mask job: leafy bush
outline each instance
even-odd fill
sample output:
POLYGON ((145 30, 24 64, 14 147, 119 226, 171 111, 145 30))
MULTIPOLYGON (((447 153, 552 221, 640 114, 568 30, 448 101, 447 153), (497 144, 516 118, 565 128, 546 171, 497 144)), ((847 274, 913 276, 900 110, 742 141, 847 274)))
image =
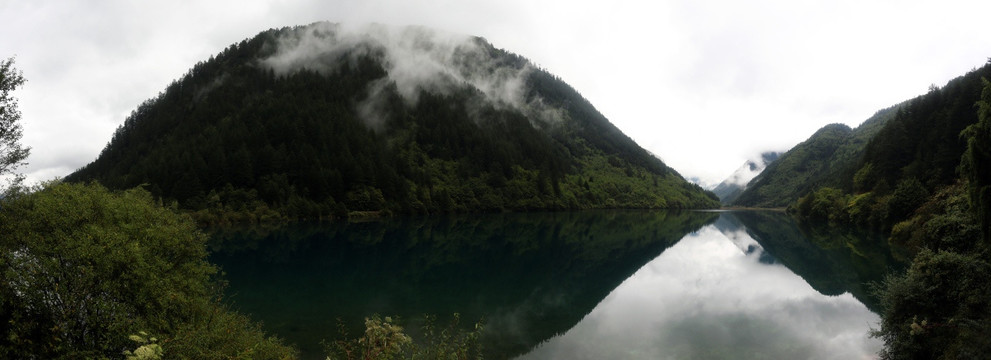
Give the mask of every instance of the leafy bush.
POLYGON ((831 223, 844 223, 850 218, 847 212, 848 204, 848 197, 839 189, 825 187, 817 190, 799 199, 796 206, 799 215, 807 220, 820 221, 827 221, 831 223))
POLYGON ((365 319, 365 333, 358 339, 349 338, 343 323, 338 324, 343 339, 327 343, 328 360, 335 359, 351 360, 355 359, 370 360, 384 360, 401 358, 414 359, 444 359, 455 360, 482 359, 479 337, 482 329, 482 324, 477 322, 473 331, 465 331, 458 328, 460 317, 456 312, 453 319, 447 328, 436 329, 434 316, 427 316, 422 329, 423 338, 415 341, 390 317, 381 318, 378 314, 365 319))
MULTIPOLYGON (((30 194, 21 194, 0 203, 0 304, 0 358, 88 358, 117 357, 134 346, 128 336, 144 330, 158 335, 162 349, 168 356, 202 358, 234 358, 244 350, 220 346, 221 342, 208 343, 192 352, 191 339, 183 336, 200 327, 225 328, 227 339, 251 339, 249 346, 268 348, 271 359, 293 357, 293 350, 262 334, 246 320, 228 312, 217 302, 218 286, 210 278, 218 272, 206 259, 205 237, 189 217, 155 204, 150 193, 141 189, 113 193, 99 185, 53 184, 30 194)), ((213 333, 197 333, 200 339, 210 339, 213 333)))
POLYGON ((881 354, 882 359, 972 359, 981 358, 991 352, 991 339, 987 335, 991 329, 991 265, 979 255, 940 251, 923 250, 916 257, 906 274, 889 276, 879 288, 878 295, 881 300, 883 309, 881 328, 874 331, 873 335, 884 340, 885 347, 881 354))

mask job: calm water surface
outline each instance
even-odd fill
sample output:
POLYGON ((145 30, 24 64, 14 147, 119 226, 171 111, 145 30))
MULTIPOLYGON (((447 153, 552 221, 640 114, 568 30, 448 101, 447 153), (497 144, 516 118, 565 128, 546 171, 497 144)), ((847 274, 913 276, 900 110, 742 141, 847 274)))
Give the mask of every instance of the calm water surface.
POLYGON ((803 229, 782 214, 763 212, 686 212, 596 211, 566 213, 498 214, 389 219, 367 223, 301 224, 271 229, 226 230, 213 234, 211 259, 223 268, 230 284, 228 298, 236 308, 265 323, 263 328, 299 346, 306 358, 324 358, 320 340, 338 338, 337 318, 349 325, 351 334, 361 333, 362 318, 374 314, 399 316, 414 335, 424 314, 435 314, 443 324, 457 311, 468 329, 477 319, 485 319, 482 340, 488 358, 557 359, 848 359, 871 358, 880 348, 879 340, 868 338, 868 330, 879 321, 865 284, 899 267, 880 240, 864 236, 803 229))

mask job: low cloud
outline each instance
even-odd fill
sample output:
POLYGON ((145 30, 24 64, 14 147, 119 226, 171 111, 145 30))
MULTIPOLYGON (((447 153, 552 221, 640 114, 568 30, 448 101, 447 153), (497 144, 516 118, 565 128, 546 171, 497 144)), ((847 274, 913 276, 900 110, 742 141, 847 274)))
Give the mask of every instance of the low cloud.
POLYGON ((260 61, 261 65, 270 68, 281 77, 304 69, 331 75, 346 66, 355 67, 361 60, 369 57, 379 60, 387 74, 387 78, 367 84, 366 96, 355 108, 369 127, 378 130, 384 125, 383 90, 392 85, 408 105, 416 105, 422 92, 446 95, 467 86, 478 91, 484 101, 474 102, 474 106, 489 105, 499 109, 519 110, 535 123, 558 123, 564 118, 563 111, 549 106, 539 97, 527 98, 525 88, 527 76, 536 68, 526 60, 515 61, 496 54, 496 50, 480 38, 438 31, 422 27, 403 27, 375 24, 352 26, 324 22, 296 28, 282 34, 276 39, 274 54, 260 61))

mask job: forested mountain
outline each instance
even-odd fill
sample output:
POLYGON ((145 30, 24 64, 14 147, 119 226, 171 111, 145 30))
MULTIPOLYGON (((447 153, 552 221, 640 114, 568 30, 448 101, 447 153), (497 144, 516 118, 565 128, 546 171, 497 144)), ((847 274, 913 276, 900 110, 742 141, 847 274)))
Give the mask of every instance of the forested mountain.
POLYGON ((206 215, 238 213, 253 219, 276 216, 301 218, 345 214, 349 211, 429 212, 624 207, 651 208, 698 208, 719 206, 714 196, 691 184, 621 132, 570 86, 521 57, 496 48, 481 38, 456 36, 416 27, 399 28, 377 25, 355 28, 328 23, 317 23, 306 26, 270 30, 231 46, 218 55, 193 67, 186 75, 134 110, 96 160, 67 177, 68 181, 96 180, 114 189, 145 185, 154 194, 206 215))
POLYGON ((850 222, 886 230, 905 219, 931 195, 957 182, 960 176, 957 171, 968 140, 960 135, 964 129, 978 120, 975 104, 980 98, 982 86, 981 78, 991 75, 991 64, 950 81, 942 88, 933 86, 929 93, 879 112, 853 131, 840 123, 829 125, 818 131, 806 141, 795 146, 752 181, 749 187, 733 204, 745 206, 782 207, 795 204, 804 215, 837 221, 850 222), (845 195, 850 197, 847 202, 839 198, 845 195), (796 202, 803 197, 808 201, 796 202), (830 212, 827 207, 838 208, 830 212), (833 202, 826 207, 823 202, 833 202), (815 203, 822 205, 812 209, 815 203))
POLYGON ((991 133, 991 69, 991 60, 986 65, 951 81, 941 88, 933 86, 928 93, 889 109, 883 110, 855 130, 836 124, 827 126, 785 154, 755 179, 737 201, 738 205, 765 206, 787 206, 802 220, 811 223, 825 223, 844 228, 868 228, 882 233, 889 243, 898 245, 914 255, 907 272, 887 277, 877 289, 882 310, 882 322, 875 334, 886 342, 881 359, 938 359, 981 358, 991 351, 991 340, 986 336, 991 330, 991 184, 991 133))
POLYGON ((842 124, 830 124, 819 130, 808 139, 792 148, 753 179, 735 200, 729 201, 731 205, 762 207, 784 207, 795 201, 799 197, 820 186, 844 186, 849 180, 858 165, 866 144, 895 113, 896 106, 879 111, 855 129, 842 124))
POLYGON ((722 204, 732 204, 747 187, 748 183, 766 169, 767 166, 779 158, 780 153, 772 151, 762 153, 759 160, 748 160, 731 175, 716 186, 712 191, 720 200, 722 204))

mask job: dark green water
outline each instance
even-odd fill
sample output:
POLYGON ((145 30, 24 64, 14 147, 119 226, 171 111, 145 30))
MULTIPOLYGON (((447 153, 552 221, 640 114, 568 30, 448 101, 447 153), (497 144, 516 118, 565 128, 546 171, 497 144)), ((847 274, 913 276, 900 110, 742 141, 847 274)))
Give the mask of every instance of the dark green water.
POLYGON ((897 266, 883 248, 866 246, 874 240, 848 235, 812 235, 778 213, 592 211, 564 213, 495 214, 388 219, 361 223, 299 224, 272 229, 226 230, 213 234, 211 260, 222 267, 230 284, 228 299, 236 308, 265 323, 263 328, 297 345, 307 358, 324 358, 320 340, 337 338, 337 318, 350 325, 351 334, 360 334, 363 317, 375 314, 399 316, 412 334, 425 314, 435 314, 443 325, 452 313, 459 312, 466 329, 482 318, 486 324, 482 342, 489 359, 522 357, 535 359, 612 358, 854 358, 872 355, 879 347, 878 341, 866 337, 868 326, 878 321, 863 285, 897 266))

